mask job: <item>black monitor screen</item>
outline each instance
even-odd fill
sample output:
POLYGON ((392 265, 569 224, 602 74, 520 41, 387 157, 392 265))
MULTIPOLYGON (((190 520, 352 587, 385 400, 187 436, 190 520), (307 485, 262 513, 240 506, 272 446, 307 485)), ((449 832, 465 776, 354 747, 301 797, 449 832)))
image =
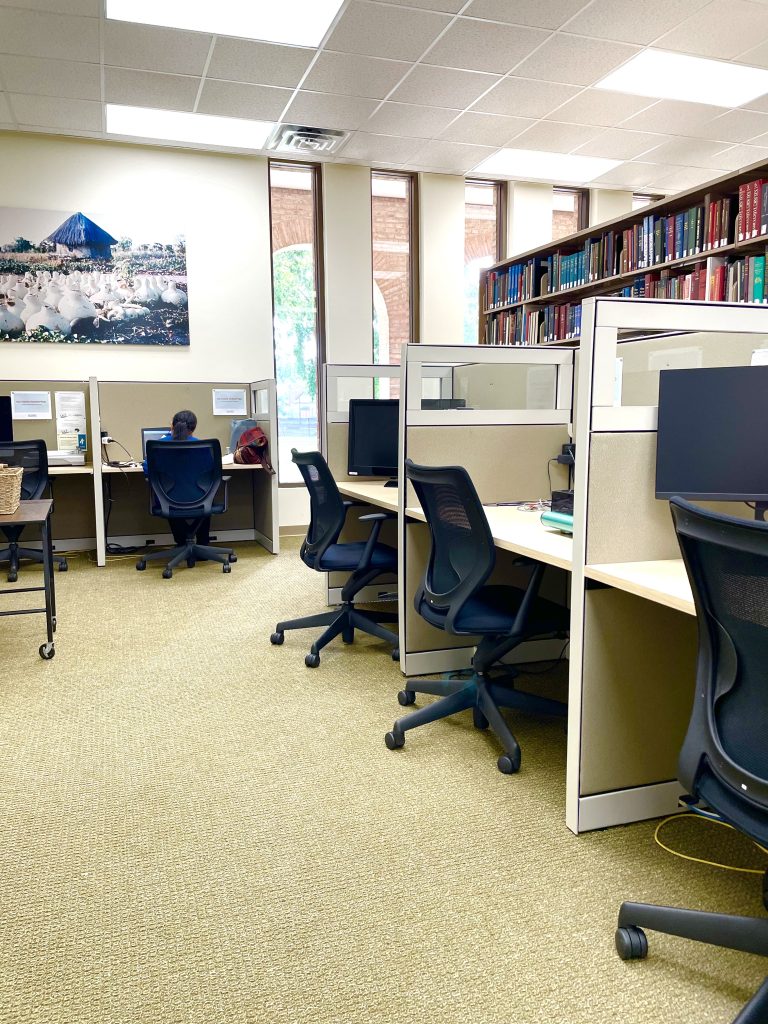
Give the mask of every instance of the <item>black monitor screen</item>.
POLYGON ((350 475, 397 477, 398 447, 399 403, 398 399, 350 399, 349 408, 348 471, 350 475))
POLYGON ((0 396, 0 441, 6 442, 13 441, 13 426, 10 396, 0 396))
POLYGON ((656 498, 677 497, 716 500, 768 500, 768 366, 666 370, 660 372, 656 472, 656 498))

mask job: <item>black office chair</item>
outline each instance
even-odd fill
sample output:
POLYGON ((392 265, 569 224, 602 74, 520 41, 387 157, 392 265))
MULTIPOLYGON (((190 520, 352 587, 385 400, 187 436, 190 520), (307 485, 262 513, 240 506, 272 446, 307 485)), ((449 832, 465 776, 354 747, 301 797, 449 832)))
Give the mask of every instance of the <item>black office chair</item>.
MULTIPOLYGON (((28 440, 30 441, 0 442, 0 463, 23 468, 21 500, 36 500, 42 498, 48 489, 53 493, 48 471, 47 447, 44 440, 28 440)), ((8 561, 9 565, 7 578, 8 582, 17 582, 20 559, 25 558, 39 563, 43 561, 42 550, 23 547, 19 545, 19 539, 24 529, 23 526, 0 527, 0 531, 8 542, 8 546, 0 550, 0 562, 8 561)), ((59 571, 67 571, 68 565, 65 557, 55 557, 59 571)))
POLYGON ((223 573, 231 572, 230 564, 237 561, 233 549, 196 544, 196 535, 203 522, 211 516, 223 513, 227 508, 227 477, 222 477, 221 449, 218 439, 192 441, 146 441, 147 472, 150 490, 150 510, 153 516, 184 522, 186 541, 169 552, 161 550, 142 555, 136 564, 137 570, 144 571, 148 560, 169 559, 162 575, 167 579, 172 577, 173 569, 185 562, 190 569, 199 561, 215 561, 223 564, 223 573), (224 486, 221 502, 215 501, 223 482, 224 486))
MULTIPOLYGON (((679 779, 694 798, 712 809, 727 822, 765 847, 768 839, 768 525, 705 511, 676 497, 670 506, 696 606, 699 635, 697 676, 693 710, 679 760, 679 779)), ((626 902, 621 905, 615 938, 618 955, 625 960, 646 958, 648 946, 643 928, 768 957, 768 919, 737 916, 626 902)), ((764 1024, 768 1019, 768 978, 735 1020, 740 1024, 764 1024)), ((763 902, 768 910, 768 871, 763 880, 763 902)))
POLYGON ((309 492, 310 502, 310 525, 299 554, 305 564, 319 572, 343 571, 351 574, 341 591, 342 605, 340 609, 279 623, 270 637, 272 644, 283 644, 285 630, 322 626, 328 627, 312 645, 304 663, 309 667, 318 667, 320 660, 319 652, 340 633, 345 643, 353 643, 355 628, 384 640, 393 647, 392 659, 399 660, 398 635, 385 628, 381 623, 397 623, 397 614, 385 611, 361 612, 354 607, 354 597, 380 575, 397 572, 397 551, 377 540, 384 520, 396 518, 393 513, 379 512, 359 516, 360 522, 371 522, 371 529, 367 541, 338 543, 338 538, 345 523, 348 507, 364 503, 343 500, 325 459, 320 452, 301 453, 292 448, 292 459, 299 469, 309 492))
POLYGON ((415 608, 428 623, 453 635, 482 636, 472 661, 473 674, 470 680, 410 681, 397 697, 402 705, 412 704, 417 692, 437 695, 443 698, 396 721, 392 731, 385 735, 386 746, 393 750, 404 746, 406 731, 471 708, 477 729, 491 727, 505 748, 497 763, 501 772, 511 774, 520 769, 521 750, 499 709, 505 707, 549 715, 565 715, 566 704, 519 691, 512 685, 517 672, 507 665, 494 677, 490 672, 506 654, 525 641, 567 636, 569 618, 567 609, 538 596, 545 565, 524 558, 518 563, 531 568, 526 587, 485 585, 495 566, 495 548, 485 512, 467 471, 461 467, 425 467, 406 460, 406 477, 411 481, 425 514, 431 537, 431 551, 424 580, 415 597, 415 608))

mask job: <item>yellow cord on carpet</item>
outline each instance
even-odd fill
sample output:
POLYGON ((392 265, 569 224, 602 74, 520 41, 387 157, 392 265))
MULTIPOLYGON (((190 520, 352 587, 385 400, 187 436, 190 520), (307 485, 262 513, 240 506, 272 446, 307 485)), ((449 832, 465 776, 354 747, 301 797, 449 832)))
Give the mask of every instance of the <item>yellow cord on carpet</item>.
MULTIPOLYGON (((753 869, 733 866, 685 854, 671 848, 661 841, 659 834, 664 825, 673 820, 679 820, 684 817, 693 818, 702 821, 706 820, 713 824, 737 831, 733 826, 728 823, 691 812, 687 813, 672 815, 662 820, 657 826, 654 833, 654 841, 667 852, 677 857, 697 863, 715 867, 725 870, 762 875, 766 873, 764 869, 753 869)), ((749 840, 763 853, 768 854, 768 850, 755 841, 749 840)))

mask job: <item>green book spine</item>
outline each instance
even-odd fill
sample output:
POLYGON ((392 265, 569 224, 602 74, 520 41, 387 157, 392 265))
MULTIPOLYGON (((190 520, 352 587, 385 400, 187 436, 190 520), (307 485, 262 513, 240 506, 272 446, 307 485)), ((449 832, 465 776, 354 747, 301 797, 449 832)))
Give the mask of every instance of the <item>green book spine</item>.
POLYGON ((754 265, 752 283, 752 302, 764 303, 765 299, 765 256, 757 256, 754 261, 754 265))

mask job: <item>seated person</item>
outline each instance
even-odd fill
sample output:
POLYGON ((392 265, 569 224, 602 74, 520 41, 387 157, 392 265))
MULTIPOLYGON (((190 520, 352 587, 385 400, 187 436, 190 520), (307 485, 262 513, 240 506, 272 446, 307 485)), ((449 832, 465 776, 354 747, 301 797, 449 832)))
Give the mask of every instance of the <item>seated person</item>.
MULTIPOLYGON (((163 436, 159 441, 181 441, 185 440, 198 441, 193 432, 197 426, 197 416, 190 410, 181 410, 174 415, 169 433, 163 436)), ((178 518, 168 520, 177 546, 185 544, 189 520, 178 518)), ((196 535, 197 543, 206 547, 210 542, 209 535, 211 518, 207 517, 201 522, 196 535)), ((144 459, 143 466, 145 477, 147 474, 147 463, 144 459)))

